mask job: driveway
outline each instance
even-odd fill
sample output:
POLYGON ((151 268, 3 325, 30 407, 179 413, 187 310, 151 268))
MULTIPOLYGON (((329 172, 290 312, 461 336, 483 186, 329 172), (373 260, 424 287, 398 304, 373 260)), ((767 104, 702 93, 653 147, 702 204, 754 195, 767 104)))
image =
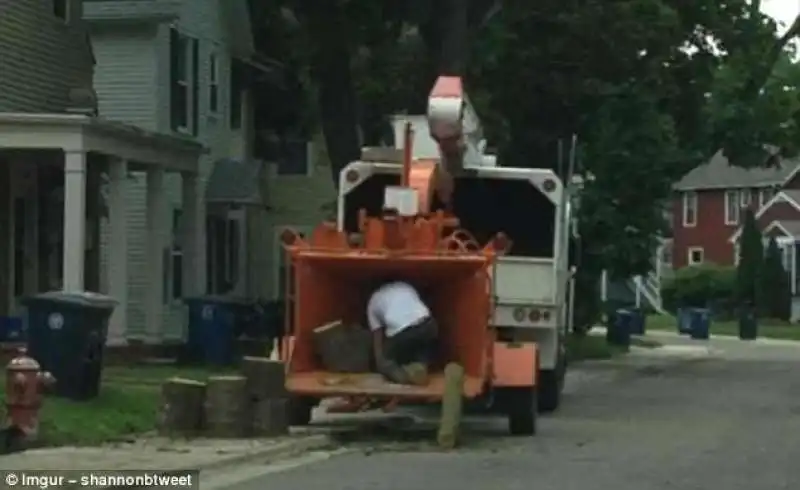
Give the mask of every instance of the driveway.
MULTIPOLYGON (((590 490, 775 490, 800 488, 800 347, 732 344, 695 344, 675 339, 677 346, 656 350, 638 350, 627 360, 586 366, 572 376, 570 389, 561 412, 540 421, 540 433, 534 438, 513 438, 506 435, 504 420, 477 419, 470 422, 469 435, 462 449, 443 453, 430 444, 424 430, 395 433, 366 433, 344 440, 345 449, 275 471, 253 467, 236 470, 239 479, 218 479, 216 487, 234 490, 399 490, 422 489, 449 490, 525 489, 590 490)), ((215 481, 203 479, 203 488, 215 481)))

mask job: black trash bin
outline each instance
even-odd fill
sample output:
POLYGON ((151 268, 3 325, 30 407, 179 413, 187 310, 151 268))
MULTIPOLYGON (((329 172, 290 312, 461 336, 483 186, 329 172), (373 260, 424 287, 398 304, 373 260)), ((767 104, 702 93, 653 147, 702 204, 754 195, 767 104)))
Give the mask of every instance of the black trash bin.
POLYGON ((629 348, 631 344, 632 327, 635 320, 635 313, 629 309, 617 309, 613 316, 613 321, 609 322, 607 329, 606 339, 609 344, 625 348, 629 348))
POLYGON ((746 305, 740 309, 739 316, 739 338, 742 340, 755 340, 758 336, 758 320, 756 315, 755 308, 750 305, 746 305))
POLYGON ((117 302, 109 296, 91 292, 73 293, 54 291, 27 298, 22 302, 26 307, 27 339, 28 353, 56 378, 54 395, 76 400, 86 400, 96 397, 100 390, 104 348, 107 337, 109 319, 117 302))
POLYGON ((217 296, 203 296, 205 297, 187 298, 185 301, 188 307, 188 330, 185 360, 190 362, 224 366, 235 363, 237 355, 236 340, 242 333, 246 316, 251 314, 252 308, 252 303, 235 297, 217 296))

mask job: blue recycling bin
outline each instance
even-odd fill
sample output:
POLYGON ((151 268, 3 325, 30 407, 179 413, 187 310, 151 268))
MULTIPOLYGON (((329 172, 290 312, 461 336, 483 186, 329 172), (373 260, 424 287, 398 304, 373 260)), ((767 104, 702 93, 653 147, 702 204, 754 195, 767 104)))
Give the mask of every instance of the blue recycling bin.
POLYGON ((708 308, 690 308, 688 314, 689 318, 690 330, 689 332, 690 338, 697 340, 706 340, 710 338, 711 313, 708 308))
POLYGON ((24 334, 23 319, 19 317, 10 317, 0 316, 0 342, 10 342, 8 343, 24 342, 25 340, 24 334))
POLYGON ((631 343, 631 336, 634 319, 635 314, 633 310, 621 308, 615 311, 612 319, 607 326, 606 341, 611 345, 627 348, 629 348, 631 343))
POLYGON ((242 302, 229 298, 214 296, 207 296, 195 298, 187 298, 185 302, 188 308, 188 327, 186 360, 190 362, 222 366, 232 365, 236 360, 236 337, 238 314, 242 306, 242 302))

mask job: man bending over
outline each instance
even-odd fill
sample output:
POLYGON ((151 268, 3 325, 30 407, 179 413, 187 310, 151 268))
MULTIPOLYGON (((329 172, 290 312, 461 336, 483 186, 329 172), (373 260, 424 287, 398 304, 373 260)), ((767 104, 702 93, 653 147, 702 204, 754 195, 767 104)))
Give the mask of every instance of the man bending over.
POLYGON ((368 323, 373 335, 373 345, 377 370, 392 382, 410 384, 414 382, 408 372, 402 367, 411 364, 422 364, 426 369, 432 360, 435 350, 438 327, 428 308, 421 299, 418 293, 410 284, 399 281, 385 283, 373 293, 368 303, 367 312, 368 323))

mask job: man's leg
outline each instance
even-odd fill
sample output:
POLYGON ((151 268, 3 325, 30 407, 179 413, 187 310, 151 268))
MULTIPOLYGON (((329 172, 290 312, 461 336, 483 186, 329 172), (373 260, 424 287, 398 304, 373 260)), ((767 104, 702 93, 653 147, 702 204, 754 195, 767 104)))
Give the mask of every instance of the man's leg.
POLYGON ((435 360, 438 349, 438 336, 439 330, 437 322, 433 318, 429 318, 415 327, 417 331, 415 335, 413 350, 414 351, 413 362, 418 362, 423 364, 427 367, 435 360))
POLYGON ((403 365, 414 362, 417 355, 417 339, 416 326, 412 326, 402 331, 391 337, 387 337, 384 341, 384 353, 383 358, 379 364, 378 369, 386 378, 395 383, 409 384, 410 380, 406 372, 402 368, 403 365))

